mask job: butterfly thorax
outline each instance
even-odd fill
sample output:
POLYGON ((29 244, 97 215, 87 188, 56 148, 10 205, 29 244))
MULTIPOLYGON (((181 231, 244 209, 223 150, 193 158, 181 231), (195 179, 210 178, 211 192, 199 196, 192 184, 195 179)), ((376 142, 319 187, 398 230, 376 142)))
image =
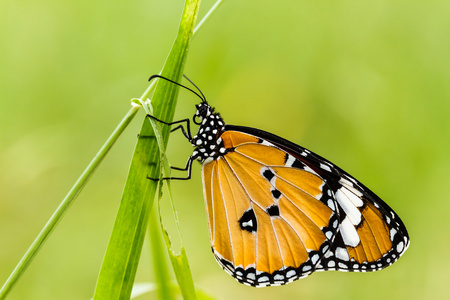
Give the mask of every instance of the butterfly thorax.
POLYGON ((197 111, 194 118, 194 122, 199 125, 198 133, 190 141, 193 146, 196 147, 192 155, 192 158, 197 160, 204 164, 226 153, 226 149, 220 136, 225 130, 225 124, 219 113, 215 113, 213 108, 205 102, 204 102, 197 105, 197 111), (196 117, 200 122, 195 121, 196 117))

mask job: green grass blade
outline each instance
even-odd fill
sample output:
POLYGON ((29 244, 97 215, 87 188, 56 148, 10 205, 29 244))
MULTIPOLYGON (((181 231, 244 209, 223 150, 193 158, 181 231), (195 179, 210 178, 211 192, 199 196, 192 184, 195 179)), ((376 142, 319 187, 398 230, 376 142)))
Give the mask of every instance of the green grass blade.
POLYGON ((125 299, 129 298, 134 280, 135 273, 140 255, 146 227, 150 210, 152 206, 157 183, 147 179, 146 174, 150 176, 157 176, 156 172, 152 173, 149 167, 152 165, 159 166, 159 159, 152 159, 159 156, 158 149, 152 142, 153 131, 146 121, 144 125, 141 130, 130 167, 121 202, 105 256, 102 265, 94 295, 94 299, 125 299))
POLYGON ((149 231, 150 239, 153 261, 153 265, 154 271, 157 276, 155 276, 155 280, 158 294, 158 298, 162 300, 168 300, 175 299, 174 291, 173 287, 170 282, 170 278, 168 266, 168 263, 166 259, 166 250, 164 245, 163 245, 161 233, 161 226, 159 220, 159 211, 157 207, 158 202, 155 202, 155 205, 152 211, 150 219, 149 227, 149 231))
MULTIPOLYGON (((159 149, 161 145, 163 153, 166 146, 170 130, 167 126, 161 126, 161 132, 155 133, 146 118, 141 129, 140 136, 137 143, 131 164, 121 203, 113 230, 102 265, 94 295, 94 299, 128 299, 130 296, 145 234, 145 229, 156 191, 157 183, 147 179, 146 175, 153 178, 160 178, 160 154, 159 149), (160 146, 155 136, 161 135, 160 146)), ((179 28, 177 37, 161 73, 164 76, 176 81, 181 79, 182 74, 199 6, 199 1, 187 0, 185 6, 179 28)), ((173 118, 178 90, 178 86, 159 80, 155 90, 152 101, 154 115, 160 119, 170 122, 173 118)))
POLYGON ((184 299, 197 299, 194 284, 191 273, 186 253, 184 247, 181 247, 180 253, 176 254, 172 251, 171 246, 170 240, 166 231, 163 231, 166 245, 169 250, 169 255, 175 275, 184 299))
MULTIPOLYGON (((162 75, 177 82, 181 81, 185 58, 187 54, 190 40, 193 34, 196 16, 197 15, 200 1, 188 1, 186 2, 184 11, 177 38, 173 46, 162 72, 162 75)), ((196 299, 195 289, 187 258, 184 247, 181 248, 180 254, 176 254, 172 251, 169 238, 164 229, 163 232, 173 269, 182 294, 184 299, 196 299)), ((152 99, 152 106, 155 116, 168 122, 172 121, 177 97, 178 87, 170 82, 160 80, 158 84, 152 99), (159 104, 163 104, 162 109, 166 116, 162 117, 157 114, 159 104)), ((161 152, 160 160, 162 163, 162 172, 165 177, 169 176, 170 172, 165 154, 165 150, 170 127, 162 126, 162 139, 157 136, 157 142, 161 152)), ((168 191, 170 200, 173 208, 173 203, 171 195, 170 182, 167 182, 168 191)), ((158 131, 158 124, 152 120, 150 120, 156 131, 158 131)), ((176 220, 177 226, 177 233, 181 241, 178 226, 178 220, 176 220)), ((160 191, 159 198, 160 200, 162 195, 160 191)), ((176 219, 176 214, 174 211, 174 216, 176 219)))

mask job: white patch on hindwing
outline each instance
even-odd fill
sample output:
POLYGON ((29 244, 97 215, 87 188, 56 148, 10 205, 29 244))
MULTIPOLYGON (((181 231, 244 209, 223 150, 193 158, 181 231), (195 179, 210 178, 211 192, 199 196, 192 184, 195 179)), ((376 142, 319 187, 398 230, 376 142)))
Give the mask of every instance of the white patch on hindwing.
POLYGON ((341 223, 339 227, 340 228, 340 232, 341 234, 345 245, 353 247, 355 247, 359 244, 360 240, 359 236, 355 228, 347 215, 343 221, 341 223))
MULTIPOLYGON (((346 188, 342 187, 336 191, 335 196, 336 199, 339 204, 353 225, 357 226, 361 221, 361 217, 362 217, 361 213, 353 201, 356 196, 352 194, 354 197, 349 197, 347 192, 346 194, 345 189, 346 188)), ((361 206, 363 205, 362 201, 358 198, 361 203, 361 206)), ((360 203, 356 203, 359 205, 360 203)))

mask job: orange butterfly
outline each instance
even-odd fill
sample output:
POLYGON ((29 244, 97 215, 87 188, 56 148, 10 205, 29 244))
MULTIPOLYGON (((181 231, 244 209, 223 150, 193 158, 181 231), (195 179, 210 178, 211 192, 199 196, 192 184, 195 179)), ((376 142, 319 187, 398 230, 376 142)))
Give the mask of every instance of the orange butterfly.
POLYGON ((190 179, 192 162, 197 159, 202 165, 203 188, 212 249, 216 259, 225 271, 242 283, 258 287, 282 285, 307 276, 316 271, 334 270, 363 272, 376 271, 391 265, 405 252, 409 245, 409 237, 403 222, 389 206, 360 182, 332 163, 311 151, 273 134, 254 128, 226 125, 221 117, 207 102, 200 90, 201 96, 194 91, 162 76, 156 75, 149 79, 162 78, 190 90, 202 99, 192 120, 199 126, 197 135, 191 136, 189 119, 169 123, 150 117, 165 124, 170 125, 186 122, 186 131, 181 124, 173 130, 180 129, 195 148, 184 169, 175 169, 188 171, 188 177, 171 179, 190 179))

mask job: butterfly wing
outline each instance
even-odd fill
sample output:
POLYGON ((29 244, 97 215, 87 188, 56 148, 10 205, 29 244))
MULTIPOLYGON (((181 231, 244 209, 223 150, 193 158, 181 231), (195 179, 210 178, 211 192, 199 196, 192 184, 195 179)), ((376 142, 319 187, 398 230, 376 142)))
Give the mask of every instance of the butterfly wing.
POLYGON ((335 212, 340 220, 337 234, 331 245, 331 249, 322 259, 321 263, 316 266, 316 271, 323 270, 356 271, 376 271, 391 265, 405 252, 409 245, 409 236, 403 223, 396 213, 374 193, 357 180, 341 169, 322 157, 304 148, 270 133, 256 129, 238 126, 228 126, 227 129, 250 134, 273 145, 289 154, 285 167, 303 169, 316 175, 324 181, 337 205, 335 212))
POLYGON ((212 248, 216 259, 223 268, 240 282, 253 286, 281 285, 309 275, 320 265, 337 234, 338 218, 336 211, 337 202, 330 196, 331 192, 322 178, 306 170, 286 166, 288 153, 272 144, 264 143, 255 136, 236 131, 225 131, 221 136, 228 153, 203 165, 203 181, 212 248))

